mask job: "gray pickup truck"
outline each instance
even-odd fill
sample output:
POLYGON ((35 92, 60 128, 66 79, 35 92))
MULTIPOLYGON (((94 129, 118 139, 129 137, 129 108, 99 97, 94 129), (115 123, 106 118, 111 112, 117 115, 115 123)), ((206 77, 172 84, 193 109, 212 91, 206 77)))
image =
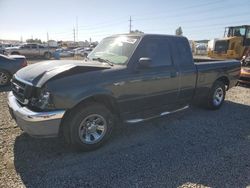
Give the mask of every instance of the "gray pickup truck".
POLYGON ((4 52, 5 54, 18 55, 23 55, 27 57, 35 57, 39 56, 40 57, 44 57, 46 59, 50 59, 55 51, 55 49, 44 46, 40 44, 33 43, 29 43, 27 44, 23 44, 25 45, 20 46, 5 48, 4 52))
POLYGON ((30 135, 37 137, 53 137, 58 136, 63 137, 65 141, 74 146, 83 150, 92 150, 101 146, 110 136, 114 127, 119 123, 123 122, 131 124, 145 121, 157 117, 166 115, 186 109, 190 104, 201 103, 211 110, 219 109, 223 103, 227 89, 235 86, 240 75, 240 62, 235 60, 219 61, 198 60, 194 62, 188 41, 185 37, 181 37, 165 35, 143 34, 129 34, 127 35, 117 35, 105 38, 88 56, 85 61, 68 60, 60 61, 48 61, 30 65, 15 74, 12 81, 12 90, 8 96, 9 108, 19 127, 30 135))

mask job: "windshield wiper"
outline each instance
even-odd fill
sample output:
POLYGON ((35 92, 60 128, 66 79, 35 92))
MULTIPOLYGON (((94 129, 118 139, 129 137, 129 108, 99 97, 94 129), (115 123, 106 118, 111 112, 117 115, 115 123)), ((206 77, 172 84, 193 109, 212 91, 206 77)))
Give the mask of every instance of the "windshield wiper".
POLYGON ((108 59, 104 59, 99 57, 98 58, 94 58, 91 60, 102 62, 104 62, 110 65, 111 66, 115 65, 110 61, 108 59))

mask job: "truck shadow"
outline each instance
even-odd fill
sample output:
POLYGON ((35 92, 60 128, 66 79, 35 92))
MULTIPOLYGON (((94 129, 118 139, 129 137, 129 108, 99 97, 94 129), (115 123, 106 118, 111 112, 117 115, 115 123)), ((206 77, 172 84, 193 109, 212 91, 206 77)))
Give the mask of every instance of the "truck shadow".
POLYGON ((244 84, 240 83, 239 86, 242 87, 246 88, 250 88, 250 83, 248 84, 244 84))
POLYGON ((250 106, 226 101, 222 109, 215 111, 209 111, 194 107, 188 110, 141 124, 124 126, 114 132, 116 133, 107 144, 98 150, 91 152, 74 152, 68 149, 65 149, 59 139, 34 139, 24 134, 16 138, 14 146, 14 163, 16 171, 20 176, 26 187, 118 187, 144 187, 148 186, 157 187, 178 187, 188 182, 201 184, 206 186, 217 187, 247 187, 250 183, 250 162, 249 158, 250 154, 250 106))

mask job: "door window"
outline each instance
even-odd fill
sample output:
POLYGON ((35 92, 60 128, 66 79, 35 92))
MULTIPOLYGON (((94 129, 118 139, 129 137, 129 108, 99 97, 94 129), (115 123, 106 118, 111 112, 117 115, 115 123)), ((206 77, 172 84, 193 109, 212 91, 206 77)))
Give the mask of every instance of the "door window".
POLYGON ((168 41, 165 39, 150 39, 146 41, 145 40, 144 46, 141 57, 147 57, 151 58, 152 62, 151 66, 154 67, 164 66, 168 66, 172 65, 172 61, 169 48, 168 41))

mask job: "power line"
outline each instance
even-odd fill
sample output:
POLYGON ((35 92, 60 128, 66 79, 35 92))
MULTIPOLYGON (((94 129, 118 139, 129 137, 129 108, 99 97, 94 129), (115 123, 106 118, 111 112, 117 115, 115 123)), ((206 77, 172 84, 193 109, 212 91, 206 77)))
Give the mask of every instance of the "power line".
POLYGON ((93 30, 105 28, 116 25, 120 25, 128 22, 126 21, 120 21, 116 22, 111 23, 113 24, 109 23, 111 24, 107 24, 100 26, 100 25, 95 27, 91 27, 87 28, 87 27, 84 29, 78 29, 81 30, 93 30))
POLYGON ((169 15, 170 11, 166 12, 167 13, 159 14, 162 16, 155 16, 155 13, 154 16, 149 16, 141 18, 136 19, 136 21, 146 21, 158 19, 162 19, 167 18, 167 19, 172 18, 178 18, 187 17, 187 15, 191 14, 200 16, 200 14, 209 13, 210 15, 212 11, 213 12, 223 9, 227 8, 227 9, 231 8, 235 10, 236 8, 235 6, 243 6, 246 4, 244 3, 239 3, 234 6, 235 5, 231 5, 230 7, 229 3, 227 7, 223 6, 217 7, 212 7, 208 9, 204 10, 205 9, 200 9, 197 11, 193 11, 189 9, 182 10, 180 15, 178 12, 177 14, 175 10, 174 13, 174 14, 169 15), (198 14, 199 12, 199 15, 198 14))
MULTIPOLYGON (((95 27, 88 27, 84 26, 85 29, 76 29, 76 38, 77 38, 79 31, 89 31, 93 32, 93 30, 103 30, 103 28, 109 28, 110 26, 117 25, 115 26, 125 23, 124 21, 120 21, 118 22, 103 22, 99 24, 95 27), (102 27, 101 25, 102 23, 102 27), (107 24, 108 23, 110 24, 107 24)), ((168 20, 172 17, 175 18, 179 17, 180 18, 186 17, 186 14, 193 13, 189 11, 191 10, 189 9, 183 11, 188 13, 184 14, 182 10, 182 14, 172 15, 167 16, 168 20)), ((207 5, 211 5, 221 3, 221 1, 218 1, 214 2, 207 2, 202 4, 190 6, 185 7, 187 8, 196 7, 199 7, 207 5)), ((140 22, 144 20, 149 21, 149 20, 158 19, 163 19, 166 17, 162 16, 157 16, 159 17, 150 17, 146 18, 144 17, 143 19, 141 18, 135 20, 140 22)), ((207 13, 211 13, 211 11, 217 11, 217 9, 221 9, 223 7, 216 7, 209 11, 208 10, 204 11, 204 10, 197 11, 194 13, 203 13, 201 14, 207 13)), ((191 20, 185 21, 181 20, 181 23, 185 22, 186 23, 198 22, 199 20, 204 21, 201 19, 197 20, 191 20)), ((58 33, 54 33, 57 35, 65 35, 70 33, 72 32, 62 32, 58 33)), ((132 23, 131 25, 132 20, 131 18, 131 23, 129 19, 129 31, 132 30, 132 23)), ((218 19, 218 17, 212 17, 212 19, 218 19)), ((234 6, 230 6, 230 7, 235 8, 234 6)), ((235 15, 231 15, 234 16, 235 18, 235 15)), ((238 3, 237 5, 239 5, 238 3)), ((224 6, 223 8, 225 8, 224 6)))
MULTIPOLYGON (((155 19, 162 19, 163 21, 166 26, 166 21, 165 23, 166 18, 176 18, 180 18, 179 24, 180 23, 189 23, 200 22, 200 20, 203 24, 207 19, 215 20, 213 19, 219 20, 217 19, 224 18, 230 15, 225 15, 222 17, 216 17, 214 16, 202 19, 200 15, 203 14, 210 14, 215 11, 218 11, 218 9, 226 8, 228 10, 234 8, 232 9, 237 9, 238 6, 246 5, 246 3, 241 3, 235 4, 238 2, 230 2, 225 5, 227 6, 221 6, 223 1, 219 0, 217 1, 209 2, 205 2, 203 1, 202 3, 189 6, 181 6, 185 9, 183 10, 178 9, 178 13, 176 10, 172 10, 160 13, 161 14, 153 14, 157 16, 144 17, 133 20, 132 19, 130 15, 129 24, 129 32, 131 32, 132 28, 132 21, 138 21, 139 23, 143 21, 147 21, 155 19), (190 14, 197 15, 198 19, 193 20, 195 19, 190 20, 184 19, 190 14), (196 11, 193 12, 193 10, 203 7, 206 9, 200 9, 196 11), (170 12, 174 12, 174 14, 169 15, 170 12), (163 15, 161 16, 158 15, 163 15)), ((103 33, 103 28, 111 28, 109 27, 115 25, 117 26, 121 24, 127 23, 127 21, 118 21, 116 22, 103 22, 98 24, 94 24, 98 26, 95 26, 91 27, 91 25, 87 26, 83 26, 79 27, 80 28, 85 28, 83 29, 79 29, 79 31, 84 31, 79 33, 85 33, 86 30, 87 34, 91 33, 91 32, 95 34, 99 33, 103 33)), ((207 25, 184 27, 182 28, 186 29, 184 28, 197 29, 195 28, 200 29, 212 27, 206 24, 207 25)), ((234 14, 229 16, 236 18, 234 17, 239 17, 245 15, 247 15, 247 11, 246 13, 242 13, 238 15, 234 14)), ((74 38, 76 37, 78 41, 78 23, 77 22, 77 27, 75 32, 74 30, 74 38)), ((72 32, 71 30, 71 32, 67 32, 55 33, 57 35, 67 35, 72 32)), ((217 25, 219 26, 227 24, 219 22, 211 25, 215 26, 217 25)), ((168 22, 167 24, 169 24, 169 20, 168 22)), ((236 22, 238 21, 234 21, 234 23, 236 22)), ((96 35, 92 35, 90 36, 94 36, 96 35)), ((101 35, 97 35, 95 36, 99 36, 101 35)), ((106 35, 101 34, 104 36, 106 35)), ((145 31, 144 28, 143 31, 145 31)), ((152 31, 151 28, 150 31, 152 31)), ((170 22, 171 24, 171 19, 170 22)))
MULTIPOLYGON (((179 16, 187 16, 184 14, 187 9, 189 13, 191 11, 193 13, 195 12, 191 9, 194 8, 199 8, 199 10, 203 7, 204 7, 209 4, 216 4, 221 3, 221 1, 217 1, 215 2, 208 2, 210 3, 196 5, 183 7, 181 10, 179 7, 177 12, 176 9, 171 9, 171 10, 160 13, 146 14, 149 16, 144 17, 140 17, 136 20, 144 20, 153 19, 165 16, 168 16, 169 19, 169 16, 173 17, 174 15, 174 17, 179 16), (175 13, 173 14, 169 15, 170 13, 175 13), (181 15, 180 13, 181 11, 181 15)), ((213 6, 212 9, 214 9, 213 6)), ((197 12, 196 10, 195 13, 197 12)), ((220 6, 219 8, 221 8, 220 6)))

